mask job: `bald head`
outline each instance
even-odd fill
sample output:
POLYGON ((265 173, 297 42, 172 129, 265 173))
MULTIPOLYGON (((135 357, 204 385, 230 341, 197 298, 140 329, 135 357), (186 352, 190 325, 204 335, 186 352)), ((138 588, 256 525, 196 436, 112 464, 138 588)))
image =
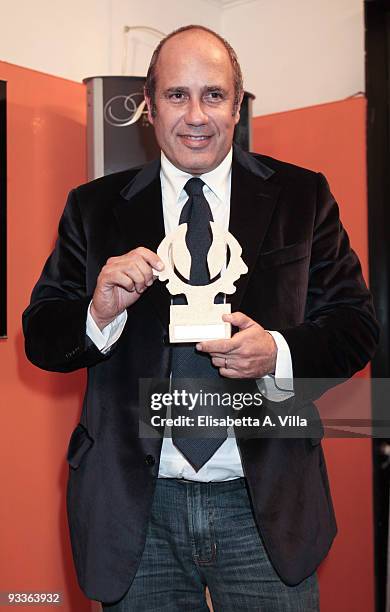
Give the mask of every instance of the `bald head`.
POLYGON ((227 54, 231 65, 233 82, 234 94, 233 111, 237 110, 243 91, 243 80, 241 70, 236 53, 229 43, 222 37, 218 34, 205 26, 195 25, 189 25, 180 28, 172 32, 162 39, 152 55, 151 61, 148 69, 145 87, 145 95, 151 100, 153 114, 155 111, 155 95, 157 80, 158 61, 163 50, 169 43, 173 39, 179 37, 179 41, 188 40, 193 46, 193 51, 199 45, 208 41, 210 46, 217 48, 223 47, 227 54))
POLYGON ((162 150, 171 162, 178 168, 194 175, 206 173, 217 167, 226 156, 232 145, 234 128, 239 119, 239 110, 242 98, 242 85, 241 72, 237 73, 233 65, 231 49, 217 34, 200 27, 188 27, 177 31, 162 41, 153 56, 145 90, 149 121, 153 124, 157 140, 162 150))

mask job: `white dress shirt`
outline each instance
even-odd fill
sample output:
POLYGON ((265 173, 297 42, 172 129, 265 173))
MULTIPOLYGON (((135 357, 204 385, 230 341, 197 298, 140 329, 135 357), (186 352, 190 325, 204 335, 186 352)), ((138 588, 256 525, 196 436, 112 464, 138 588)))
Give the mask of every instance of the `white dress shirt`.
MULTIPOLYGON (((224 481, 244 476, 238 446, 234 436, 229 436, 205 465, 197 473, 173 443, 171 437, 166 436, 163 440, 158 477, 183 478, 196 481, 224 481)), ((189 197, 183 188, 192 175, 176 168, 162 152, 160 177, 161 181, 163 214, 166 235, 178 226, 181 210, 189 197)), ((214 221, 227 230, 229 225, 231 181, 232 148, 219 166, 210 172, 200 175, 201 180, 205 183, 203 191, 210 206, 214 221)), ((290 350, 284 337, 278 332, 270 331, 276 343, 278 351, 274 376, 266 376, 256 382, 264 396, 274 401, 281 401, 293 395, 293 376, 290 350), (278 388, 278 379, 282 382, 283 390, 278 388)), ((119 339, 127 319, 127 311, 122 313, 100 332, 88 309, 86 332, 100 351, 105 352, 119 339)))

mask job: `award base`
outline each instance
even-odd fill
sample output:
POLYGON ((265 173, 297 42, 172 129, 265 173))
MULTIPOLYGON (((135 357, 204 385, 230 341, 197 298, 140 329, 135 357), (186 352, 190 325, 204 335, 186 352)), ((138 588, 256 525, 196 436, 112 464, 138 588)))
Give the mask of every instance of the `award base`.
POLYGON ((212 304, 210 308, 199 310, 199 307, 194 313, 188 305, 171 305, 170 310, 169 339, 171 343, 196 342, 204 340, 226 339, 231 337, 231 324, 227 323, 222 320, 222 315, 231 313, 231 304, 212 304))

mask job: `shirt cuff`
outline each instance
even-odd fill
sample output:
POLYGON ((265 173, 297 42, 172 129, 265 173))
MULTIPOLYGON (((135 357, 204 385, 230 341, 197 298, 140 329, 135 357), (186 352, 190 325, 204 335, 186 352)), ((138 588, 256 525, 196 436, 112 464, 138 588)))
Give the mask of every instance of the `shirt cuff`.
POLYGON ((99 328, 93 318, 90 311, 92 301, 91 301, 88 308, 86 326, 86 334, 103 354, 107 353, 111 347, 119 338, 124 328, 127 318, 127 314, 126 310, 117 316, 114 320, 101 330, 99 328))
POLYGON ((266 399, 276 402, 284 401, 294 396, 292 359, 288 344, 283 335, 276 331, 272 331, 266 330, 271 334, 275 341, 277 348, 277 355, 276 360, 275 373, 267 375, 256 381, 259 389, 266 399))

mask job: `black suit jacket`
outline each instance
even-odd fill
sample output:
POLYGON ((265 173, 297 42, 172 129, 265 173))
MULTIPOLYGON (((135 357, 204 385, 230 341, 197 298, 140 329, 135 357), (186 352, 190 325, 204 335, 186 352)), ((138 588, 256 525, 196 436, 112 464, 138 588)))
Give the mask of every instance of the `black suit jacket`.
MULTIPOLYGON (((103 355, 85 335, 87 310, 100 270, 110 256, 120 255, 142 244, 155 252, 164 235, 159 166, 158 160, 142 168, 107 176, 71 190, 59 227, 59 239, 32 294, 31 302, 23 317, 27 357, 39 367, 64 373, 88 366, 88 382, 80 422, 72 434, 68 450, 69 472, 67 503, 72 548, 80 586, 88 597, 110 603, 124 596, 137 569, 143 547, 159 465, 161 439, 143 439, 138 436, 138 381, 142 378, 165 378, 170 373, 170 349, 166 342, 170 297, 163 283, 156 282, 128 311, 128 319, 121 337, 108 355, 103 355)), ((260 155, 244 153, 236 147, 233 155, 230 230, 243 246, 243 258, 250 270, 238 280, 236 293, 231 296, 232 311, 241 310, 266 328, 283 332, 291 351, 294 373, 297 378, 345 378, 362 368, 373 354, 378 334, 370 296, 362 277, 360 266, 338 217, 338 207, 322 175, 260 155)), ((307 439, 275 439, 241 438, 238 443, 256 518, 266 549, 279 576, 289 585, 297 584, 315 570, 328 551, 337 530, 319 436, 307 439)), ((296 381, 296 396, 303 402, 325 391, 326 381, 320 389, 296 381)))

